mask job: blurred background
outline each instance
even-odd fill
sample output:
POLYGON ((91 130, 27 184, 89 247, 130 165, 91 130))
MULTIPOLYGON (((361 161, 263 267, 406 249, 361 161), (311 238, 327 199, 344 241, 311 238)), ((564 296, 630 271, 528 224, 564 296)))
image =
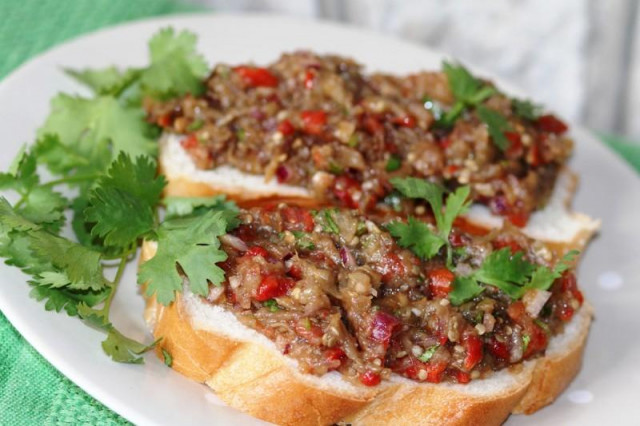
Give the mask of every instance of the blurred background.
POLYGON ((640 11, 636 0, 498 0, 487 1, 467 0, 124 0, 69 0, 61 1, 39 0, 0 0, 0 53, 6 53, 0 68, 0 78, 28 57, 65 38, 110 24, 150 16, 189 11, 252 12, 269 12, 348 23, 405 38, 449 53, 465 62, 475 64, 506 78, 564 117, 600 132, 621 135, 640 141, 640 120, 635 120, 635 112, 640 106, 640 29, 637 25, 640 11))

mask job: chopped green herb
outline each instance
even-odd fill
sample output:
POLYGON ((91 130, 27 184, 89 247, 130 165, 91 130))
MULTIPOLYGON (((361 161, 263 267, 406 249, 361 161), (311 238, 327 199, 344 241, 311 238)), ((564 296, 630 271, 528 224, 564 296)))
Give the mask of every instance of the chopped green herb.
POLYGON ((512 101, 512 107, 515 114, 521 118, 526 120, 533 121, 537 120, 540 116, 542 112, 542 107, 534 103, 529 100, 521 100, 513 98, 512 101))
POLYGON ((296 239, 296 244, 299 249, 306 250, 315 250, 315 245, 310 239, 310 234, 300 231, 292 231, 292 233, 296 239))
POLYGON ((448 240, 455 218, 466 211, 470 202, 469 198, 470 190, 468 186, 460 187, 453 193, 449 194, 443 207, 443 197, 446 191, 442 186, 417 178, 395 178, 390 181, 396 189, 406 197, 424 199, 430 204, 436 220, 437 233, 432 232, 426 224, 415 221, 411 222, 406 225, 394 222, 392 235, 399 237, 404 236, 404 241, 412 246, 415 253, 424 258, 429 258, 437 254, 440 248, 446 244, 448 263, 451 263, 452 252, 448 240), (423 244, 419 244, 418 239, 424 240, 423 244))
POLYGON ((504 132, 513 130, 511 126, 505 117, 500 113, 494 110, 488 108, 482 105, 479 105, 476 110, 479 118, 487 125, 489 133, 494 143, 500 150, 504 151, 508 149, 511 144, 505 135, 504 132))
POLYGON ((171 355, 168 351, 163 348, 161 350, 163 357, 164 364, 169 367, 171 367, 173 362, 173 359, 171 355))
POLYGON ((522 342, 523 350, 524 351, 526 351, 528 347, 531 340, 531 336, 527 334, 525 334, 522 336, 523 344, 522 342))
POLYGON ((236 138, 241 142, 245 139, 246 135, 246 131, 242 128, 238 128, 235 133, 236 134, 236 138))
POLYGON ((338 164, 332 161, 329 162, 328 171, 332 174, 337 175, 341 175, 344 171, 344 169, 338 164))
POLYGON ((358 221, 357 225, 356 226, 356 235, 361 236, 359 235, 363 235, 367 230, 367 227, 365 222, 363 221, 358 221))
POLYGON ((551 334, 551 331, 549 327, 545 322, 538 318, 534 320, 535 325, 536 324, 545 331, 546 334, 551 334))
POLYGON ((311 322, 309 318, 304 318, 302 321, 302 323, 303 327, 307 330, 311 330, 311 326, 312 326, 311 322))
POLYGON ((433 356, 439 347, 441 345, 435 344, 437 345, 432 346, 423 352, 418 358, 421 362, 428 362, 433 356))
POLYGON ((388 172, 392 172, 397 170, 401 167, 402 163, 401 159, 399 156, 395 155, 391 155, 388 160, 385 169, 388 172))
POLYGON ((197 119, 187 126, 186 130, 190 132, 192 132, 198 130, 202 128, 204 124, 204 121, 201 119, 197 119))
POLYGON ((510 248, 506 247, 492 252, 485 260, 479 269, 467 277, 457 277, 454 283, 453 291, 449 294, 451 302, 456 305, 466 302, 485 290, 482 284, 495 286, 515 300, 521 298, 528 290, 533 289, 547 290, 553 283, 555 279, 559 278, 565 270, 569 268, 569 264, 577 254, 575 250, 568 253, 557 263, 553 270, 545 266, 533 264, 524 259, 524 252, 512 254, 510 248))
POLYGON ((406 224, 398 221, 393 222, 387 225, 387 229, 393 237, 397 239, 397 243, 402 247, 408 248, 422 259, 428 259, 436 255, 447 242, 433 231, 427 223, 417 220, 410 216, 406 224))
POLYGON ((348 146, 354 148, 359 144, 359 136, 357 133, 353 133, 350 137, 347 143, 348 146))
POLYGON ((270 299, 264 302, 263 301, 263 306, 267 307, 268 308, 270 312, 277 312, 281 309, 275 299, 270 299))
POLYGON ((330 209, 324 209, 323 212, 323 217, 324 221, 323 226, 323 230, 326 232, 338 234, 341 232, 333 217, 333 211, 330 209))
POLYGON ((402 198, 399 192, 394 190, 386 195, 383 200, 384 201, 382 202, 391 207, 394 211, 399 212, 402 210, 402 198))

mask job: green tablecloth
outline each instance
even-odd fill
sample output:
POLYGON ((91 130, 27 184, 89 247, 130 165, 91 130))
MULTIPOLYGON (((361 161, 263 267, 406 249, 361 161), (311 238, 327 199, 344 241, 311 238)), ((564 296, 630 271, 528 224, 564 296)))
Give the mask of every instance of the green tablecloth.
MULTIPOLYGON (((0 425, 69 424, 89 424, 112 425, 129 423, 92 398, 62 375, 29 345, 0 312, 0 425)), ((0 80, 27 59, 53 45, 79 34, 112 24, 144 17, 197 10, 197 7, 169 0, 0 0, 0 80)), ((640 171, 640 145, 630 143, 619 138, 602 136, 604 140, 640 171)))

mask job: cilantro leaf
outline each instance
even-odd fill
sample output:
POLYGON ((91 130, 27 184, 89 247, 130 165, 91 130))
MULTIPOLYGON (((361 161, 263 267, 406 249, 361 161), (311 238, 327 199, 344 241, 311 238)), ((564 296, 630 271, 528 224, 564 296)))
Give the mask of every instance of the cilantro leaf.
POLYGON ((104 170, 112 159, 122 150, 132 156, 153 155, 158 147, 155 141, 147 137, 149 126, 144 120, 143 111, 138 108, 130 108, 122 106, 113 96, 101 96, 90 99, 59 94, 51 102, 51 112, 45 123, 39 130, 39 137, 49 134, 57 134, 61 143, 71 148, 79 156, 85 157, 95 170, 104 170))
POLYGON ((466 104, 475 105, 483 101, 496 92, 494 88, 475 78, 465 67, 460 64, 452 64, 443 60, 442 68, 448 80, 449 87, 457 101, 461 101, 466 104))
POLYGON ((103 276, 100 253, 64 238, 43 231, 29 233, 30 246, 35 256, 39 258, 43 261, 50 262, 53 266, 67 275, 70 281, 69 288, 80 290, 85 290, 90 289, 96 291, 100 290, 106 286, 106 281, 103 276))
POLYGON ((477 79, 463 66, 459 64, 453 64, 443 61, 442 69, 447 78, 449 87, 456 100, 455 104, 443 115, 437 119, 436 124, 440 127, 447 128, 451 127, 466 108, 476 106, 497 92, 495 88, 477 79))
POLYGON ((387 229, 393 237, 397 239, 397 243, 401 246, 410 249, 422 259, 428 259, 436 255, 447 242, 442 237, 432 232, 428 224, 417 220, 413 217, 409 217, 407 223, 397 222, 393 222, 387 225, 387 229))
POLYGON ((59 312, 63 310, 70 316, 78 316, 78 307, 82 304, 89 306, 93 306, 103 302, 108 296, 111 289, 105 288, 97 291, 87 290, 82 291, 72 290, 65 288, 55 288, 37 283, 33 281, 28 283, 33 287, 29 295, 34 299, 38 301, 46 300, 45 305, 45 310, 59 312))
POLYGON ((33 148, 33 152, 38 162, 45 165, 52 173, 62 175, 69 175, 73 169, 91 169, 91 162, 84 156, 70 146, 63 144, 57 134, 45 134, 39 138, 33 148))
POLYGON ((470 190, 470 186, 463 186, 456 189, 453 193, 449 194, 446 200, 445 209, 441 221, 438 225, 442 236, 448 236, 453 226, 453 223, 457 217, 466 212, 471 202, 469 198, 470 190))
POLYGON ((548 290, 556 279, 560 277, 562 273, 569 269, 571 264, 579 253, 577 250, 571 250, 563 256, 561 260, 556 263, 555 267, 551 269, 545 266, 541 266, 536 269, 532 275, 531 281, 528 287, 543 290, 548 290))
POLYGON ((474 273, 474 278, 478 281, 498 287, 514 299, 520 298, 523 292, 523 287, 535 269, 535 265, 525 260, 523 251, 512 254, 509 247, 505 247, 499 250, 494 251, 485 259, 480 269, 474 273))
POLYGON ((43 186, 39 186, 31 189, 24 199, 23 205, 19 208, 18 212, 28 219, 33 222, 47 225, 47 229, 54 231, 60 230, 64 222, 64 212, 69 202, 60 194, 56 192, 50 187, 43 186))
POLYGON ((165 28, 156 33, 149 43, 150 56, 151 62, 150 66, 141 73, 141 84, 144 92, 156 97, 163 98, 177 96, 188 93, 196 95, 202 93, 203 89, 202 79, 206 76, 208 66, 205 60, 196 52, 196 35, 187 31, 176 33, 173 28, 165 28))
POLYGON ((433 356, 437 350, 440 346, 441 345, 437 344, 430 347, 423 352, 418 358, 421 362, 428 362, 433 356))
POLYGON ((481 105, 479 105, 476 110, 478 117, 487 125, 489 133, 494 143, 500 150, 504 151, 508 149, 511 144, 504 134, 505 131, 511 131, 512 127, 504 116, 498 112, 481 105))
POLYGON ((202 215, 210 211, 220 211, 224 213, 224 217, 228 226, 227 230, 235 228, 239 223, 237 216, 239 209, 235 202, 227 200, 224 195, 218 195, 213 197, 166 197, 162 200, 166 207, 166 218, 169 219, 179 217, 192 215, 197 216, 202 215))
POLYGON ((438 184, 434 183, 418 178, 408 177, 410 178, 392 178, 390 181, 396 190, 397 189, 403 196, 410 198, 425 199, 430 205, 434 214, 439 229, 445 220, 442 213, 442 200, 446 190, 445 188, 438 184))
POLYGON ((542 113, 542 107, 534 103, 529 100, 520 100, 515 98, 511 100, 512 102, 512 107, 515 114, 521 118, 526 119, 524 120, 534 121, 538 119, 542 113))
POLYGON ((459 305, 469 300, 482 293, 484 289, 473 276, 467 277, 461 277, 459 276, 455 278, 452 291, 448 295, 450 302, 454 305, 459 305))
POLYGON ((111 66, 106 68, 97 70, 88 69, 81 71, 65 68, 65 73, 91 89, 96 95, 110 95, 117 96, 135 81, 139 76, 141 71, 137 69, 133 68, 128 69, 123 72, 119 71, 116 67, 111 66))
POLYGON ((138 283, 148 283, 146 291, 147 295, 151 296, 155 294, 159 302, 166 305, 174 300, 176 291, 180 291, 182 287, 182 279, 177 268, 178 264, 188 279, 193 292, 204 297, 208 292, 208 281, 218 286, 224 279, 224 272, 216 263, 226 260, 227 255, 220 247, 219 236, 226 234, 227 224, 223 213, 211 211, 204 215, 190 218, 173 219, 165 222, 157 229, 158 243, 158 249, 154 257, 141 265, 138 276, 138 283))
POLYGON ((340 229, 335 221, 333 217, 333 209, 324 209, 322 212, 322 227, 324 232, 338 234, 340 233, 340 229))
POLYGON ((111 357, 114 361, 124 363, 142 364, 145 360, 139 355, 141 355, 155 347, 157 341, 149 345, 145 345, 137 341, 125 336, 112 326, 108 330, 107 338, 102 343, 102 347, 105 353, 111 357))
POLYGON ((12 162, 8 171, 0 174, 0 190, 10 189, 22 194, 25 193, 38 184, 39 180, 36 171, 36 158, 34 154, 26 151, 26 146, 23 146, 18 153, 12 162))
POLYGON ((89 203, 89 207, 85 210, 85 220, 90 223, 95 223, 91 231, 91 235, 103 238, 106 245, 126 248, 144 235, 153 230, 155 223, 154 208, 159 202, 165 183, 164 176, 156 177, 155 165, 146 157, 138 157, 135 164, 127 154, 121 152, 117 159, 113 162, 108 171, 99 181, 97 187, 91 191, 89 203))

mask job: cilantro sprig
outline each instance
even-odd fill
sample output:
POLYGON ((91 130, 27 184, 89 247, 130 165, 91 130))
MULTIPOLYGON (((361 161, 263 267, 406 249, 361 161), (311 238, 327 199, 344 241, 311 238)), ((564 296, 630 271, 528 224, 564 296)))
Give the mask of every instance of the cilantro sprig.
POLYGON ((442 247, 447 247, 447 260, 450 265, 452 261, 452 249, 448 240, 455 218, 466 211, 470 203, 469 196, 471 189, 467 186, 460 187, 446 197, 446 202, 443 203, 443 198, 447 190, 440 185, 417 178, 395 178, 390 180, 395 189, 399 191, 404 197, 427 200, 434 214, 436 225, 435 230, 431 225, 417 220, 410 216, 406 224, 397 221, 390 223, 387 228, 393 237, 397 238, 398 244, 411 250, 422 259, 428 259, 438 254, 442 247))
POLYGON ((143 363, 141 355, 155 346, 158 341, 146 344, 127 337, 110 321, 110 307, 126 268, 133 259, 141 239, 156 239, 159 245, 158 258, 144 267, 148 293, 155 293, 162 302, 169 302, 174 288, 182 282, 179 271, 191 279, 195 293, 203 294, 208 281, 219 283, 223 272, 214 263, 223 257, 217 237, 237 224, 237 207, 221 198, 203 199, 165 200, 168 207, 167 221, 160 223, 159 204, 165 180, 156 174, 157 128, 145 122, 142 107, 142 97, 162 99, 187 93, 200 94, 208 65, 195 50, 196 36, 186 31, 177 33, 172 29, 164 29, 149 41, 150 63, 147 67, 119 70, 113 67, 99 70, 65 70, 67 74, 90 88, 94 94, 91 98, 59 94, 52 101, 50 114, 38 132, 38 139, 31 148, 23 147, 6 172, 0 172, 0 191, 13 193, 13 206, 5 197, 0 197, 0 254, 7 264, 17 267, 30 276, 31 297, 43 302, 46 310, 67 313, 104 332, 106 337, 102 344, 103 351, 117 362, 143 363), (72 226, 76 239, 65 238, 62 233, 69 210, 73 213, 72 226), (38 165, 46 166, 54 177, 44 182, 38 172, 38 165), (106 270, 117 267, 114 278, 106 270), (191 259, 184 259, 185 253, 193 255, 191 259))
POLYGON ((443 61, 442 68, 447 78, 450 89, 455 98, 455 103, 438 121, 438 126, 448 128, 452 126, 458 118, 466 109, 475 107, 497 92, 494 87, 475 78, 464 66, 443 61))
POLYGON ((568 252, 552 269, 546 266, 533 264, 526 260, 522 251, 512 254, 510 248, 506 247, 490 253, 479 268, 470 275, 463 277, 457 277, 454 282, 453 290, 449 295, 450 302, 455 305, 459 305, 482 293, 488 284, 501 290, 514 300, 520 299, 530 289, 548 290, 556 279, 560 277, 570 266, 579 252, 575 250, 568 252))

